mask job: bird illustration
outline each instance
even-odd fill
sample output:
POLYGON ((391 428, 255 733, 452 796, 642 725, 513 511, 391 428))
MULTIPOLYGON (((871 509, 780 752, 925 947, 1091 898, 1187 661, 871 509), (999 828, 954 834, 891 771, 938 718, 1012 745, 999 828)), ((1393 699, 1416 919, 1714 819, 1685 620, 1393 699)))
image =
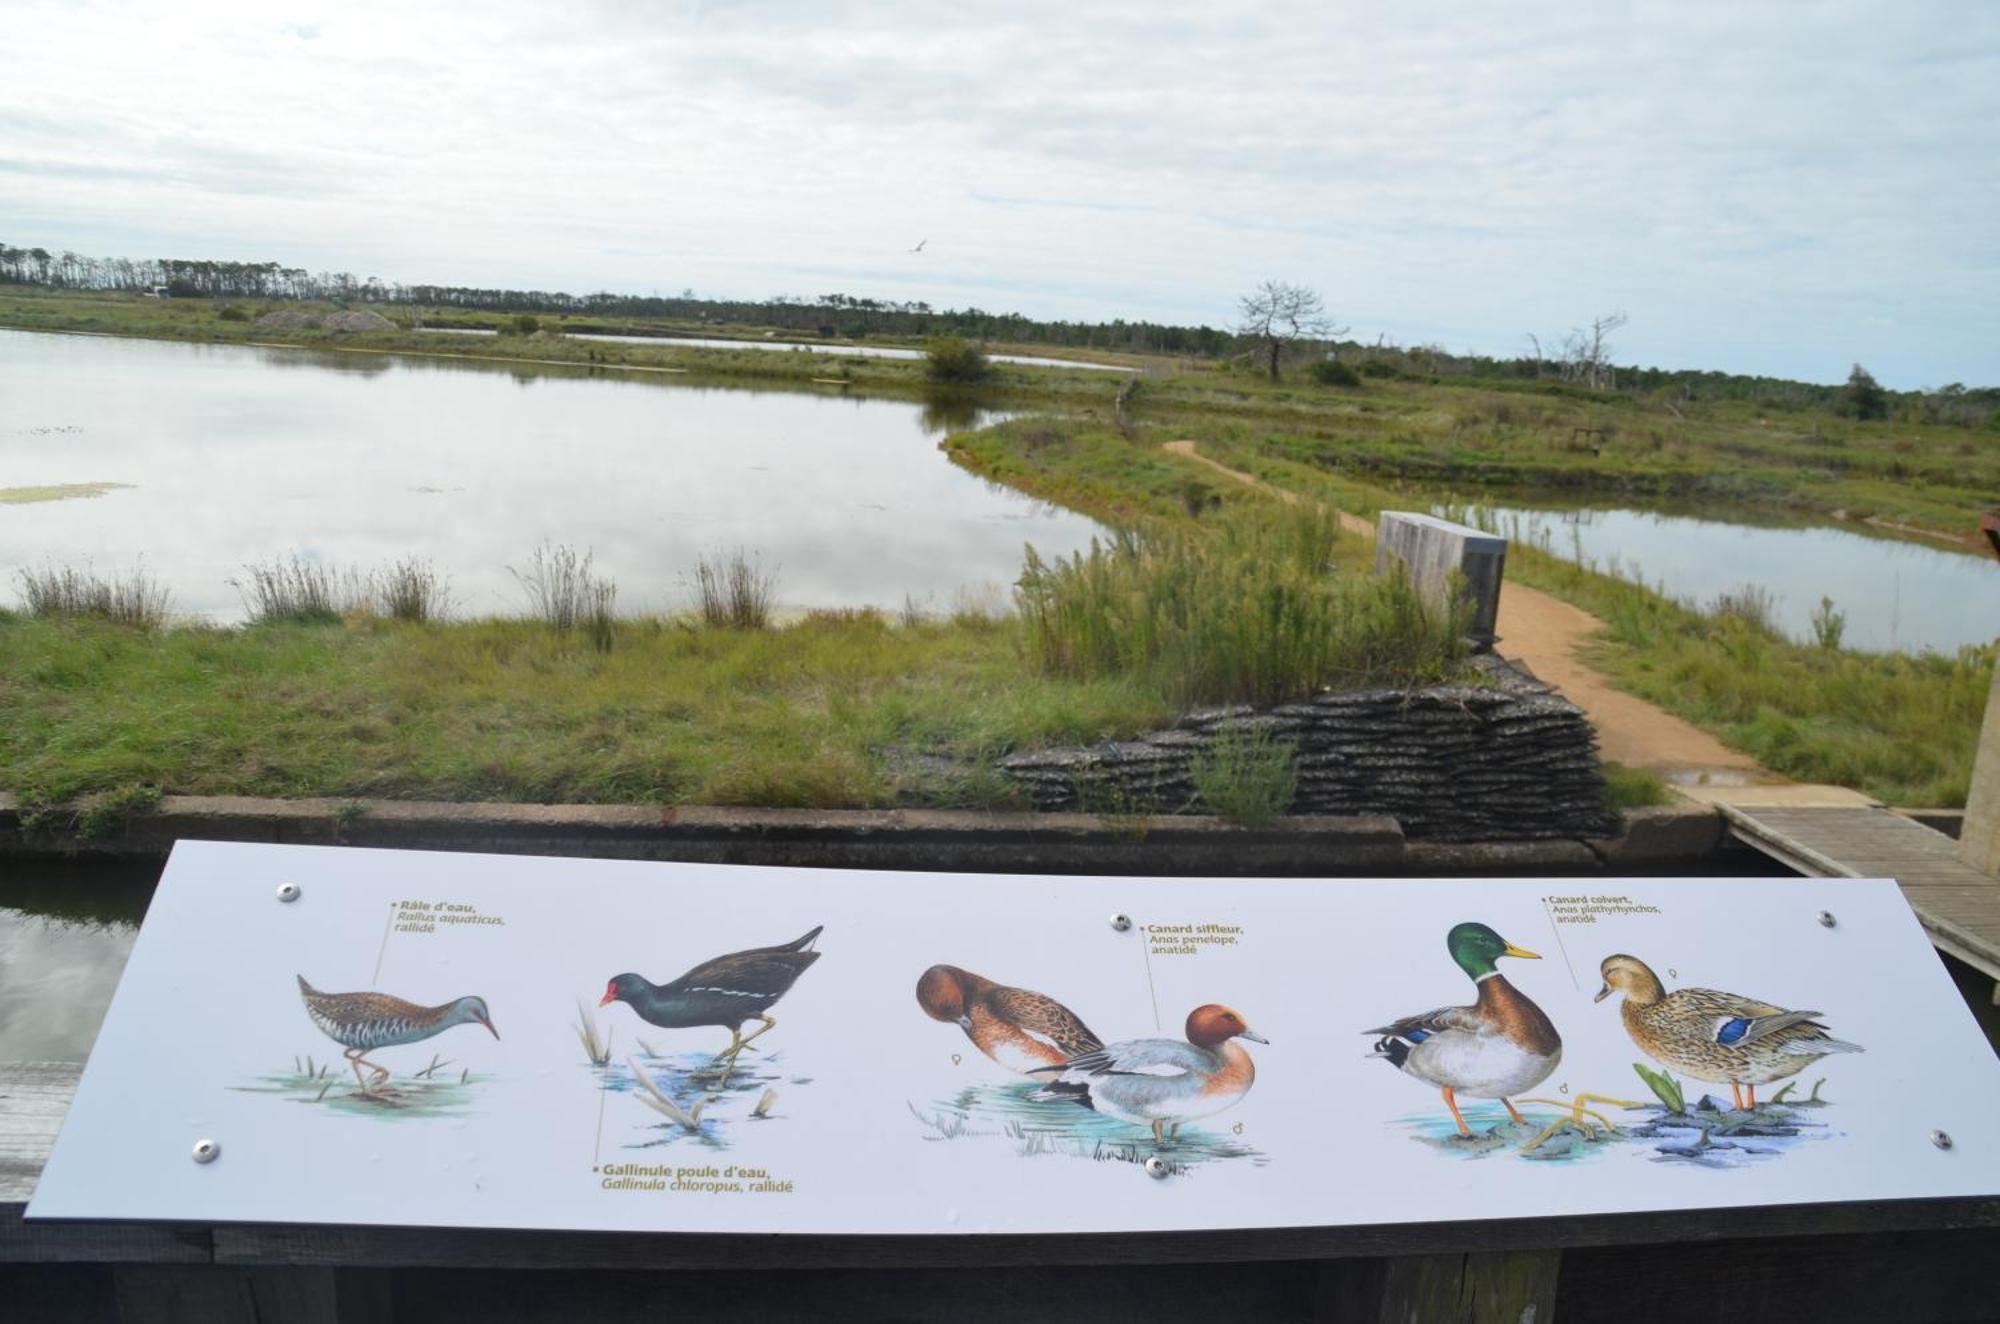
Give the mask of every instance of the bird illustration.
POLYGON ((1156 1144, 1165 1145, 1170 1134, 1177 1139, 1181 1124, 1216 1114, 1240 1100, 1255 1082, 1254 1062, 1237 1038, 1268 1045, 1268 1040, 1253 1032, 1238 1012, 1214 1003, 1193 1009, 1185 1024, 1185 1040, 1157 1038, 1120 1042, 1074 1056, 1059 1065, 1034 1068, 1030 1073, 1048 1081, 1027 1097, 1043 1101, 1067 1100, 1127 1122, 1150 1127, 1156 1144))
POLYGON ((939 964, 928 968, 917 983, 916 994, 919 1005, 935 1021, 956 1023, 983 1054, 1008 1070, 1026 1073, 1038 1067, 1061 1066, 1076 1057, 1101 1049, 1102 1041, 1066 1006, 1042 993, 1006 986, 955 966, 939 964))
POLYGON ((929 241, 927 237, 922 240, 914 247, 908 251, 913 254, 921 253, 929 241))
POLYGON ((1818 1011, 1791 1010, 1727 992, 1691 987, 1668 992, 1653 970, 1635 956, 1616 954, 1605 958, 1600 967, 1603 984, 1593 1000, 1601 1002, 1615 991, 1625 993, 1620 1015, 1631 1039, 1647 1056, 1705 1082, 1730 1084, 1737 1111, 1756 1109, 1756 1087, 1792 1076, 1828 1054, 1864 1052, 1860 1045, 1830 1037, 1818 1011))
POLYGON ((365 1058, 366 1052, 422 1041, 460 1024, 481 1024, 499 1038, 484 998, 469 995, 438 1006, 424 1006, 385 994, 373 992, 324 993, 315 989, 301 976, 296 977, 307 1013, 316 1027, 344 1048, 344 1056, 354 1070, 363 1093, 371 1094, 391 1077, 389 1070, 365 1058), (363 1077, 364 1065, 372 1075, 363 1077))
POLYGON ((1515 1123, 1525 1121, 1510 1099, 1547 1079, 1561 1059, 1561 1036, 1540 1008, 1499 973, 1494 963, 1502 955, 1537 960, 1539 955, 1508 943, 1490 927, 1479 923, 1460 923, 1447 932, 1447 950, 1478 990, 1474 1005, 1447 1007, 1404 1018, 1364 1032, 1379 1037, 1372 1055, 1383 1057, 1399 1070, 1439 1088, 1461 1136, 1472 1135, 1457 1105, 1457 1094, 1499 1099, 1515 1123))
POLYGON ((715 1060, 720 1078, 726 1082, 741 1051, 777 1024, 767 1012, 822 954, 808 949, 824 928, 818 925, 793 942, 723 955, 701 963, 667 984, 655 985, 636 973, 622 973, 610 980, 599 1006, 622 1000, 643 1020, 658 1027, 675 1029, 713 1026, 731 1030, 732 1042, 715 1060), (746 1038, 740 1028, 752 1018, 763 1024, 746 1038))

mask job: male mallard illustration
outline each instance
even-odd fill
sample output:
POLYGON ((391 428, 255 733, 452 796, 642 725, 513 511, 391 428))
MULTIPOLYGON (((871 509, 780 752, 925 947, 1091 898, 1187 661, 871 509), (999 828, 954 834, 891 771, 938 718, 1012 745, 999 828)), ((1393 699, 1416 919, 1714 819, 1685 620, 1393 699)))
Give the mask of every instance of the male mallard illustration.
POLYGON ((1632 1040, 1645 1054, 1698 1080, 1730 1084, 1737 1110, 1756 1109, 1756 1087, 1791 1076, 1828 1054, 1865 1051, 1858 1045, 1831 1037, 1817 1018, 1821 1012, 1791 1010, 1734 994, 1703 988, 1682 988, 1669 993, 1652 969, 1633 955, 1615 954, 1601 962, 1603 985, 1594 998, 1600 1002, 1617 990, 1626 994, 1620 1015, 1632 1040))
POLYGON ((1561 1059, 1561 1038, 1542 1010, 1498 972, 1494 963, 1501 956, 1539 959, 1537 954, 1511 945, 1484 923, 1459 923, 1448 932, 1447 948, 1455 962, 1477 986, 1477 1000, 1469 1007, 1445 1007, 1365 1032, 1380 1037, 1373 1051, 1407 1074, 1438 1087, 1461 1135, 1472 1135, 1457 1105, 1457 1094, 1500 1099, 1515 1123, 1525 1122, 1510 1100, 1548 1078, 1561 1059))

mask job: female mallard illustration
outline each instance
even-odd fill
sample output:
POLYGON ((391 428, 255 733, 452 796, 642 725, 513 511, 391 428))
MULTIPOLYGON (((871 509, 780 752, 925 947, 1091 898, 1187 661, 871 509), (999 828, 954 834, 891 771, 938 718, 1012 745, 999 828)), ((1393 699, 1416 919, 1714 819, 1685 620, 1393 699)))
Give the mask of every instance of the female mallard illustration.
POLYGON ((1730 1084, 1737 1110, 1756 1109, 1756 1087, 1791 1076, 1828 1054, 1864 1051, 1859 1045, 1830 1037, 1818 1011, 1795 1011, 1726 992, 1701 988, 1683 988, 1669 993, 1650 967, 1631 955, 1614 954, 1601 963, 1602 986, 1594 1000, 1601 1001, 1616 991, 1625 993, 1621 1017, 1632 1040, 1645 1054, 1698 1080, 1730 1084))
POLYGON ((936 1021, 956 1023, 979 1050, 1001 1066, 1023 1074, 1041 1067, 1058 1067, 1079 1056, 1102 1048, 1101 1040, 1066 1006, 1042 993, 1003 985, 959 967, 939 964, 928 968, 917 983, 916 997, 924 1012, 936 1021))
POLYGON ((733 1043, 716 1058, 722 1079, 726 1081, 741 1051, 777 1024, 768 1011, 821 955, 809 949, 824 927, 819 925, 789 943, 726 954, 703 962, 667 984, 656 985, 636 973, 619 974, 609 981, 599 1006, 623 1000, 643 1021, 664 1028, 720 1027, 730 1029, 733 1043), (763 1024, 746 1038, 740 1028, 752 1018, 763 1024))
POLYGON ((1515 1122, 1525 1122, 1510 1100, 1545 1080, 1561 1060, 1561 1038, 1542 1010, 1498 972, 1494 963, 1501 955, 1539 960, 1538 954, 1513 946, 1484 924, 1463 922, 1448 931, 1447 947, 1453 959, 1477 987, 1477 999, 1472 1006, 1448 1007, 1401 1019, 1365 1033, 1381 1036, 1373 1051, 1404 1072, 1439 1088, 1461 1135, 1472 1134, 1457 1106, 1457 1094, 1499 1099, 1515 1122))
POLYGON ((480 1024, 499 1038, 485 1001, 479 996, 465 996, 443 1005, 425 1006, 377 992, 324 993, 314 988, 301 975, 296 978, 307 1013, 314 1025, 344 1048, 344 1056, 354 1071, 363 1094, 371 1095, 391 1078, 389 1070, 365 1058, 366 1052, 423 1041, 461 1024, 480 1024), (371 1075, 363 1077, 364 1065, 371 1075))
POLYGON ((1169 1125, 1176 1136, 1182 1123, 1219 1113, 1242 1098, 1254 1083, 1255 1069, 1249 1053, 1235 1039, 1269 1043, 1250 1029, 1238 1012, 1223 1006, 1209 1003, 1190 1012, 1185 1025, 1186 1040, 1158 1038, 1118 1042, 1072 1058, 1062 1065, 1037 1068, 1031 1073, 1049 1081, 1028 1097, 1040 1100, 1068 1100, 1127 1122, 1151 1127, 1156 1144, 1165 1144, 1169 1125))

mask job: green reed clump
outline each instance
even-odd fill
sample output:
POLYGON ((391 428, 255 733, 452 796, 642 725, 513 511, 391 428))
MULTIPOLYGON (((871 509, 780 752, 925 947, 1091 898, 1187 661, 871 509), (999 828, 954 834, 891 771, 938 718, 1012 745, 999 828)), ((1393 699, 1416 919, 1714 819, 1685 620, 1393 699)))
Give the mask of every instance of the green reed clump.
POLYGON ((237 590, 252 623, 326 624, 339 622, 344 616, 369 613, 372 604, 368 580, 356 571, 306 559, 296 554, 288 558, 245 565, 245 578, 227 581, 237 590))
POLYGON ((370 576, 371 599, 380 613, 396 620, 419 622, 441 620, 449 614, 452 602, 449 579, 428 560, 412 556, 399 560, 370 576))
POLYGON ((776 570, 766 570, 742 549, 700 558, 695 569, 695 592, 696 604, 702 623, 712 628, 763 629, 769 625, 777 579, 776 570))
POLYGON ((1144 679, 1179 703, 1280 702, 1332 686, 1428 683, 1452 673, 1463 655, 1463 610, 1433 606, 1399 573, 1377 577, 1337 575, 1333 564, 1339 517, 1328 508, 1304 504, 1283 510, 1248 510, 1217 517, 1203 531, 1172 527, 1122 532, 1082 553, 1047 563, 1031 549, 1015 594, 1030 659, 1044 673, 1081 678, 1124 676, 1144 679))
POLYGON ((165 623, 173 595, 142 567, 106 579, 89 570, 50 565, 22 570, 17 574, 23 605, 28 615, 40 617, 90 617, 145 629, 156 629, 165 623))
POLYGON ((593 553, 565 544, 544 543, 531 553, 525 570, 507 569, 525 593, 533 615, 562 634, 580 630, 598 652, 609 652, 616 636, 615 582, 592 571, 593 553))

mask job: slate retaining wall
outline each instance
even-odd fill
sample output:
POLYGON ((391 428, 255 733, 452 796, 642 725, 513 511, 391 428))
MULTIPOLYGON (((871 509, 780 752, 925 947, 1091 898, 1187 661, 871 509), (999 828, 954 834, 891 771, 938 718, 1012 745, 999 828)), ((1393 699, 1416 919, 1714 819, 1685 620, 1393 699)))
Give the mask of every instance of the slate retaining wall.
POLYGON ((1414 690, 1376 689, 1327 693, 1310 700, 1261 710, 1245 706, 1194 712, 1171 728, 1134 741, 1024 752, 1003 760, 1002 769, 1030 792, 1038 810, 1131 813, 1203 813, 1192 775, 1193 761, 1225 732, 1261 732, 1293 746, 1297 787, 1289 813, 1309 815, 1389 815, 1412 840, 1487 841, 1606 837, 1617 832, 1596 750, 1595 733, 1581 710, 1544 684, 1491 655, 1473 657, 1469 681, 1414 690))

